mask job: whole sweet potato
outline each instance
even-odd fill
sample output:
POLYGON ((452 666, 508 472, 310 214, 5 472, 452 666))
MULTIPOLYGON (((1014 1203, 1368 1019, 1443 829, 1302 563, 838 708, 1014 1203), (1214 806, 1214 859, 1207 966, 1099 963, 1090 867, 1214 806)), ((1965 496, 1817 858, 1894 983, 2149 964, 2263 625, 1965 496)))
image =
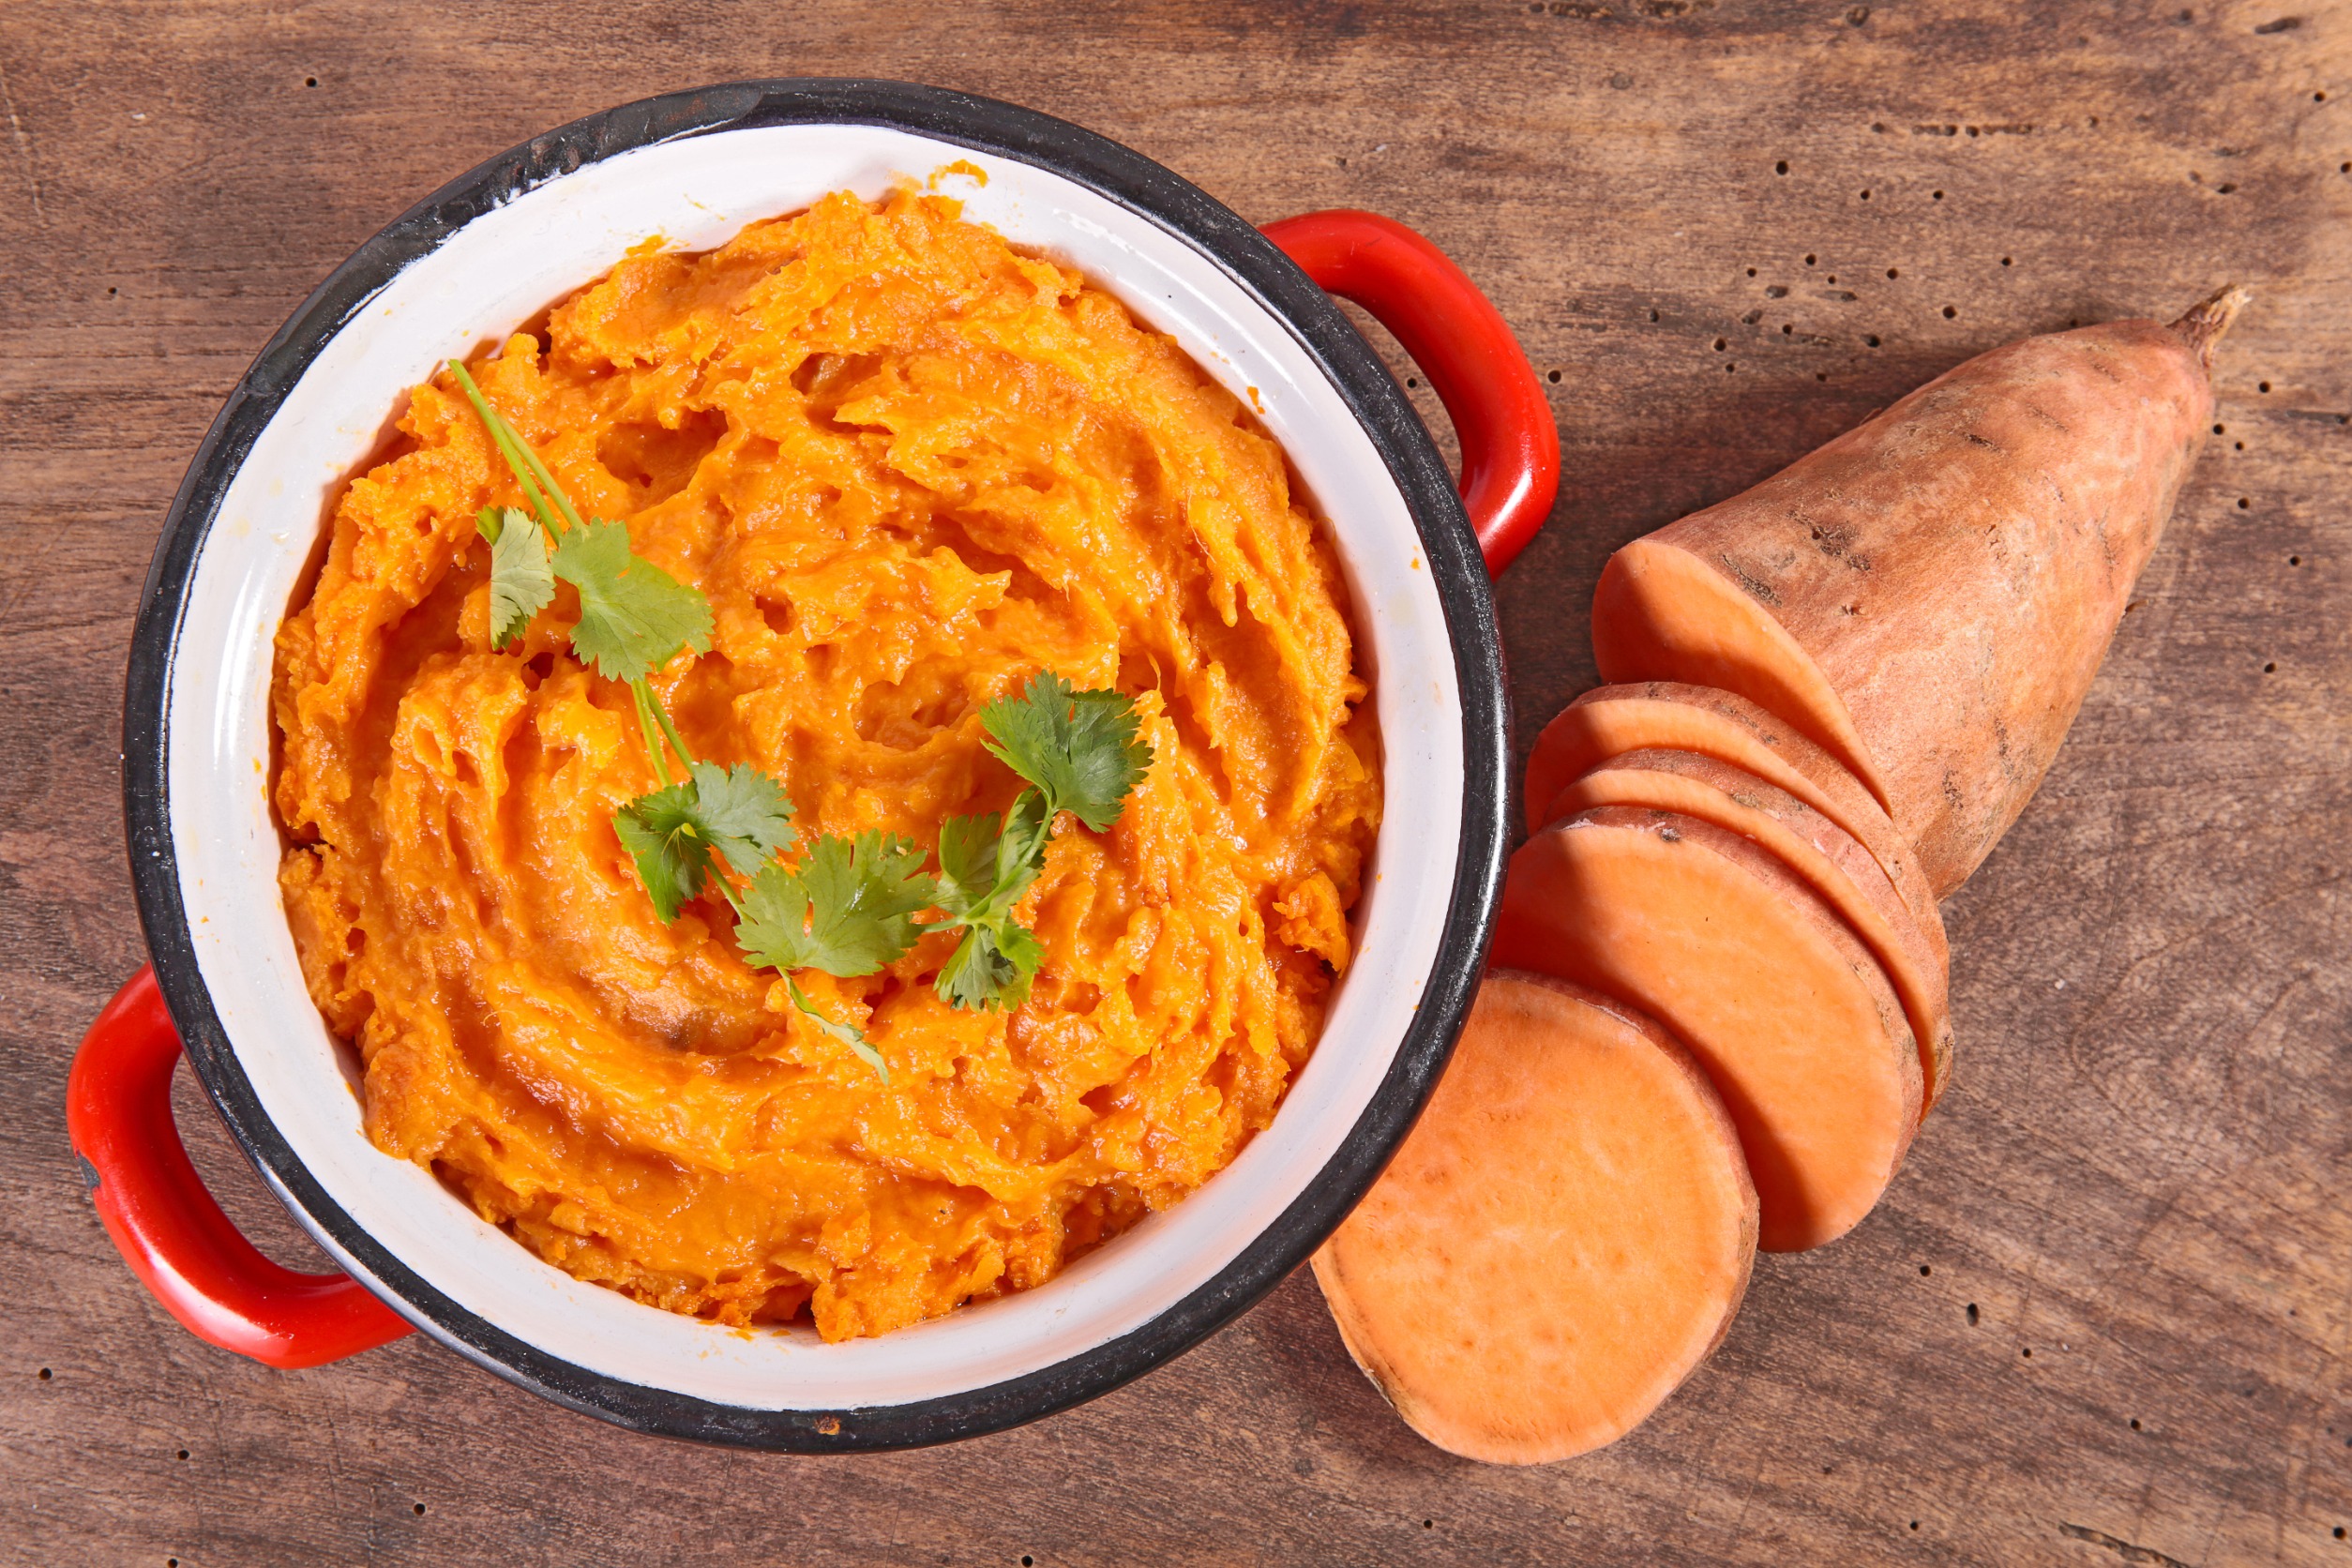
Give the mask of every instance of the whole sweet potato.
POLYGON ((2013 342, 1963 364, 1753 489, 1625 546, 1604 569, 1592 617, 1599 671, 1609 683, 1664 680, 1726 687, 1770 710, 1852 769, 1913 840, 1927 881, 1940 897, 1966 879, 2026 805, 2077 711, 2213 416, 2209 352, 2246 297, 2225 288, 2172 324, 2131 320, 2013 342))

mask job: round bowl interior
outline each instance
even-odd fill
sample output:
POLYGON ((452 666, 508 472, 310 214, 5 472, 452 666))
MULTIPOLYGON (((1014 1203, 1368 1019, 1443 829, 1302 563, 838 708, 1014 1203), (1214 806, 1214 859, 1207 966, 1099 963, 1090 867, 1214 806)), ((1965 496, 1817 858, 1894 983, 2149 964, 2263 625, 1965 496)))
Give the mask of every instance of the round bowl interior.
MULTIPOLYGON (((169 995, 217 1103, 290 1206, 337 1259, 429 1332, 510 1377, 629 1425, 775 1446, 925 1440, 998 1425, 1101 1390, 1200 1334, 1276 1280, 1359 1194, 1411 1116, 1453 1036, 1452 1018, 1415 1019, 1441 969, 1475 968, 1487 912, 1458 907, 1490 891, 1500 821, 1499 695, 1482 691, 1492 624, 1483 599, 1449 605, 1431 562, 1429 499, 1399 480, 1397 447, 1330 373, 1328 356, 1221 260, 1160 217, 1026 157, 883 124, 741 124, 591 156, 456 222, 335 321, 272 346, 284 382, 243 450, 218 427, 172 524, 197 534, 171 565, 169 535, 148 597, 172 615, 159 684, 162 836, 139 839, 143 904, 169 995), (1204 1188, 1034 1289, 881 1337, 827 1346, 807 1329, 741 1333, 667 1313, 565 1274, 481 1220, 424 1169, 378 1153, 362 1134, 354 1063, 309 1002, 275 882, 282 846, 266 805, 272 640, 342 482, 378 445, 405 392, 444 359, 495 340, 652 236, 695 250, 844 187, 869 198, 961 161, 940 186, 1017 244, 1077 267, 1259 410, 1335 542, 1381 729, 1386 815, 1356 918, 1358 957, 1334 996, 1321 1041, 1269 1127, 1204 1188), (921 1430, 876 1415, 917 1407, 931 1413, 921 1430), (1264 1255, 1289 1214, 1287 1261, 1264 1255), (1409 1037, 1427 1062, 1398 1071, 1409 1037)), ((1441 565, 1460 573, 1459 510, 1438 522, 1441 565)))

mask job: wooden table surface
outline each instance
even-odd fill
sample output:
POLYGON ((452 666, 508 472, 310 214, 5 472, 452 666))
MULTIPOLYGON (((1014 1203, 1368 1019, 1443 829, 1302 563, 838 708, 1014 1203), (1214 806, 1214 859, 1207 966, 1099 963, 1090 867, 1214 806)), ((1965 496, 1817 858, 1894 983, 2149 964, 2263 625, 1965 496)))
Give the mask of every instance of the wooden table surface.
MULTIPOLYGON (((0 1559, 37 1564, 683 1563, 2352 1563, 2352 8, 2320 4, 1692 0, 1126 6, 170 4, 7 0, 0 30, 0 1559), (1521 744, 1592 675, 1584 605, 1616 544, 1747 485, 1958 359, 2014 336, 2111 316, 2172 313, 2226 279, 2256 295, 2217 363, 2221 423, 2057 768, 2008 841, 1949 905, 1959 1073, 1883 1206, 1848 1239, 1816 1255, 1761 1259, 1744 1314, 1712 1363, 1628 1440, 1581 1461, 1521 1471, 1462 1463, 1413 1438, 1349 1364, 1304 1273, 1207 1345, 1112 1396, 1026 1428, 943 1450, 823 1462, 703 1450, 626 1435, 519 1392, 417 1338, 321 1370, 276 1374, 195 1341, 137 1288, 98 1227, 68 1153, 62 1086, 81 1029, 142 957, 116 806, 121 677, 132 611, 165 505, 215 408, 268 334, 334 263, 414 200, 495 150, 608 103, 719 79, 784 74, 895 75, 1009 98, 1079 121, 1160 159, 1259 221, 1329 204, 1374 207, 1424 230, 1489 291, 1547 377, 1567 455, 1558 511, 1500 591, 1521 744)), ((313 1257, 182 1078, 182 1123, 232 1213, 283 1259, 313 1257)))

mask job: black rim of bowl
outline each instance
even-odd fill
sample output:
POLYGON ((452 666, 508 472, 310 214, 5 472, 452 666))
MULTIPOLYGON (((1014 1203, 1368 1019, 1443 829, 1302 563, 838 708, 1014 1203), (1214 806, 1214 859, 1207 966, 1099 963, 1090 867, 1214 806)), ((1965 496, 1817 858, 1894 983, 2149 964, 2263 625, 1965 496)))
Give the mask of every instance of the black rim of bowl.
POLYGON ((378 233, 332 273, 267 343, 210 427, 168 514, 145 583, 128 667, 124 737, 126 820, 135 888, 152 961, 189 1059, 228 1128, 296 1218, 415 1326, 482 1366, 559 1403, 633 1430, 755 1449, 828 1452, 918 1447, 1005 1429, 1108 1392, 1190 1348, 1262 1297, 1302 1263, 1372 1184, 1420 1111, 1463 1024, 1485 952, 1504 862, 1508 717, 1501 655, 1486 573, 1444 461, 1392 376, 1334 303, 1247 221, 1174 173, 1115 143, 1043 113, 975 96, 886 80, 804 79, 735 83, 620 105, 539 136, 454 180, 378 233), (258 437, 320 350, 380 288, 473 219, 580 168, 642 145, 728 130, 802 123, 885 126, 1039 167, 1108 197, 1205 254, 1264 305, 1307 350, 1367 431, 1408 504, 1430 565, 1458 670, 1466 751, 1460 852, 1443 934, 1419 1008, 1382 1083, 1336 1153, 1295 1201, 1211 1281, 1137 1330, 1030 1374, 961 1393, 903 1404, 835 1410, 768 1410, 728 1406, 587 1370, 499 1329, 424 1282, 325 1194, 264 1113, 221 1028, 200 973, 181 895, 169 819, 167 713, 172 665, 195 565, 226 490, 258 437))

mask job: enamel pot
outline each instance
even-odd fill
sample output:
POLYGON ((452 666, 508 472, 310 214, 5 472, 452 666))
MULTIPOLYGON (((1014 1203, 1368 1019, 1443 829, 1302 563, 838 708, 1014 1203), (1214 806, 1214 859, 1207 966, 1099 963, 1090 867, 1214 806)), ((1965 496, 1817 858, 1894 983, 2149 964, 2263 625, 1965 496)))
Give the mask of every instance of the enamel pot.
POLYGON ((72 1066, 68 1119, 101 1217, 137 1276, 194 1334, 278 1367, 316 1365, 420 1330, 495 1373, 567 1406, 636 1430, 757 1448, 821 1452, 922 1445, 1005 1428, 1106 1392, 1193 1345, 1259 1298, 1306 1258, 1374 1181, 1412 1123, 1446 1061, 1478 980, 1506 852, 1506 692, 1488 580, 1545 520, 1556 488, 1558 441, 1544 394, 1500 316, 1458 270, 1410 231, 1364 212, 1319 212, 1259 230, 1165 167, 1048 115, 957 93, 871 80, 743 82, 628 104, 556 129, 479 166, 398 219, 335 270, 267 344, 210 428, 173 504, 145 587, 128 671, 124 746, 128 842, 151 962, 98 1017, 72 1066), (1035 1288, 878 1338, 826 1345, 804 1328, 745 1334, 647 1307, 546 1265, 415 1166, 380 1153, 362 1134, 355 1062, 309 1002, 275 882, 282 847, 267 803, 272 642, 343 479, 377 447, 388 412, 444 359, 505 334, 651 237, 698 250, 842 187, 870 197, 958 164, 944 187, 1014 242, 1079 269, 1259 411, 1337 545, 1382 736, 1386 812, 1355 919, 1356 959, 1334 996, 1323 1035, 1270 1126, 1203 1188, 1035 1288), (171 1123, 170 1077, 185 1053, 234 1138, 341 1274, 298 1274, 263 1259, 204 1193, 171 1123), (1394 331, 1445 402, 1465 452, 1460 491, 1403 393, 1325 291, 1355 300, 1394 331))

